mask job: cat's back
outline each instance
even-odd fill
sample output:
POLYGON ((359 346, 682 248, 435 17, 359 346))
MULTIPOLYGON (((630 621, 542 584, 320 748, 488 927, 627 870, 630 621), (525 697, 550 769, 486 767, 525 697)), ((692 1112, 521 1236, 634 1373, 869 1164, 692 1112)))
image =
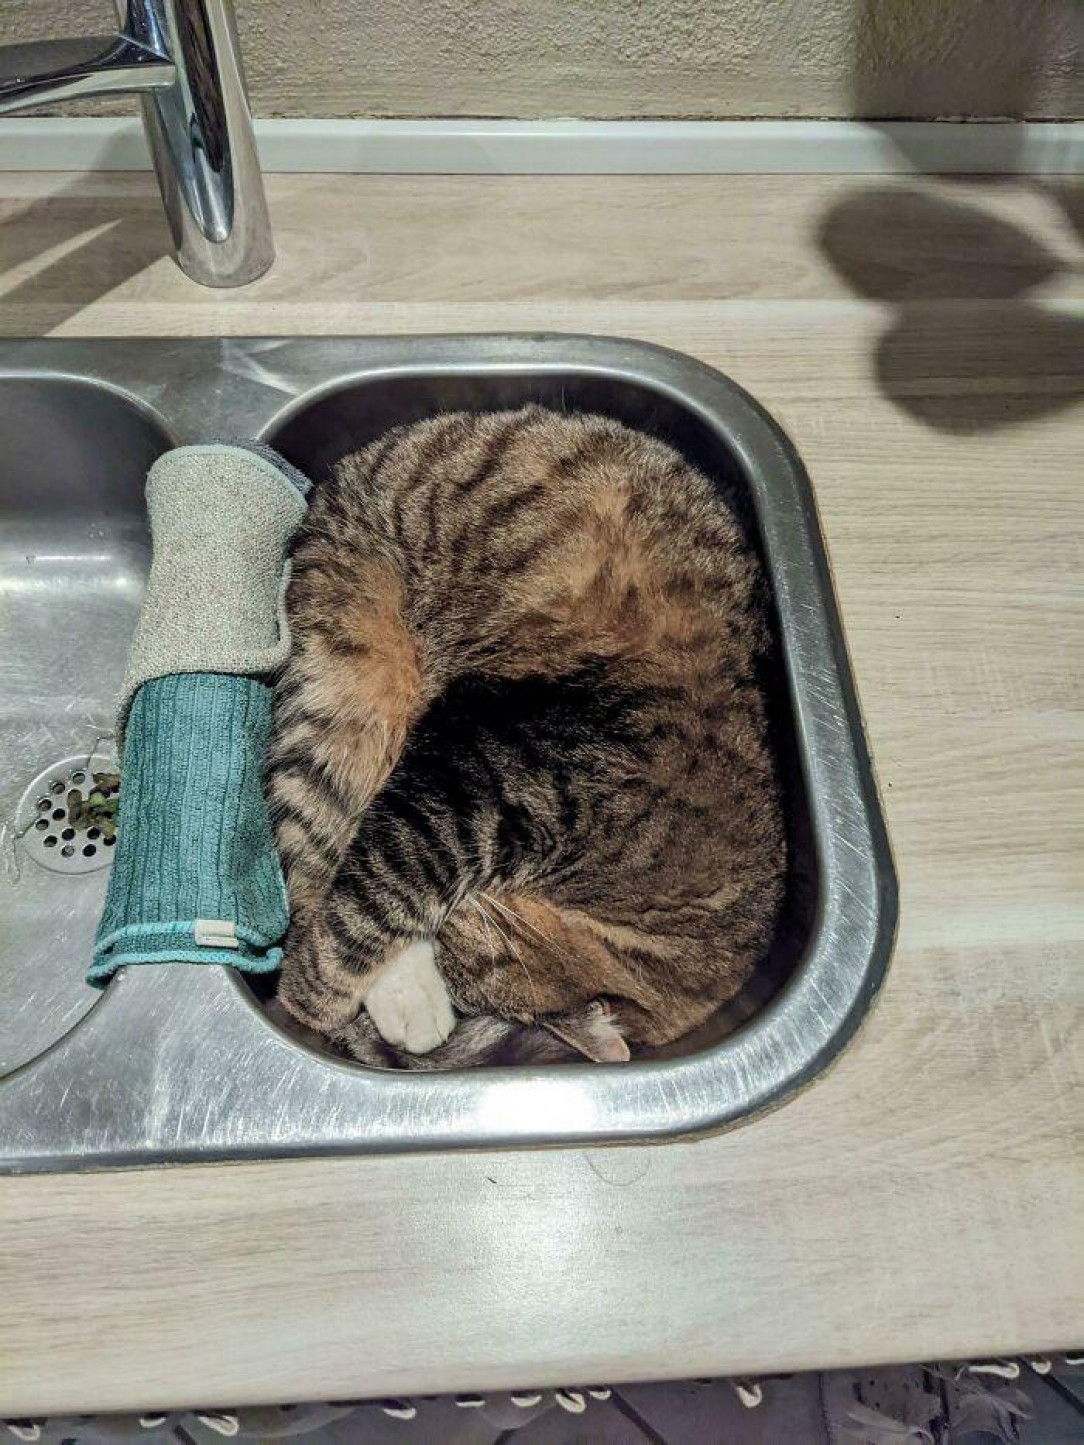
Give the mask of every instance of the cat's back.
POLYGON ((755 553, 722 491, 671 447, 606 416, 562 413, 534 405, 506 412, 443 414, 398 428, 343 462, 315 499, 308 529, 328 558, 357 546, 394 556, 406 589, 405 609, 413 626, 436 630, 447 648, 470 647, 473 662, 484 667, 503 651, 508 665, 547 674, 575 665, 585 656, 743 672, 766 644, 763 580, 755 553), (514 660, 506 655, 514 628, 520 648, 514 660))

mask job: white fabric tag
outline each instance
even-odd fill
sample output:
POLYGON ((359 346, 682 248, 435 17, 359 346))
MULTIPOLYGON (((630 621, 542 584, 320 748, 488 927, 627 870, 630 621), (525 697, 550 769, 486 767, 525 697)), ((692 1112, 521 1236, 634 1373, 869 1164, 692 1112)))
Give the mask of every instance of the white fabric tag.
POLYGON ((235 925, 230 921, 216 920, 196 919, 194 923, 194 937, 196 945, 208 947, 238 949, 240 945, 237 937, 235 925))

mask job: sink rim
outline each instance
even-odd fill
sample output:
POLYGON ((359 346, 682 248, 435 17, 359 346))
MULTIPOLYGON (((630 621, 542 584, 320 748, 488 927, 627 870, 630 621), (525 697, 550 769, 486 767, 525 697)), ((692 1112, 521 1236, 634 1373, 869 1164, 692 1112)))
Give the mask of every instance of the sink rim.
MULTIPOLYGON (((747 1118, 782 1100, 820 1072, 838 1054, 867 1014, 889 960, 898 915, 897 887, 809 477, 779 425, 735 383, 714 369, 672 350, 618 338, 507 335, 0 343, 0 380, 45 374, 104 386, 138 405, 165 434, 189 441, 233 430, 240 409, 249 434, 271 439, 288 421, 330 394, 383 377, 587 373, 659 393, 694 413, 738 459, 752 493, 780 620, 780 637, 822 883, 809 942, 793 975, 757 1014, 731 1036, 685 1057, 596 1066, 487 1069, 434 1075, 376 1071, 314 1051, 281 1033, 248 993, 247 984, 214 965, 128 971, 61 1041, 0 1083, 0 1138, 15 1124, 14 1152, 0 1170, 344 1151, 634 1141, 704 1132, 747 1118), (73 1068, 105 1085, 99 1035, 133 1039, 138 1056, 164 1010, 182 1020, 181 1034, 214 1024, 248 1056, 274 1038, 292 1063, 291 1092, 309 1083, 311 1102, 303 1128, 270 1120, 256 1089, 224 1091, 241 1106, 251 1127, 244 1137, 224 1120, 197 1139, 181 1116, 141 1124, 129 1139, 89 1101, 83 1130, 28 1124, 25 1105, 35 1098, 40 1116, 47 1077, 73 1068), (241 377, 244 405, 229 409, 233 427, 213 431, 231 378, 241 377), (165 360, 181 351, 195 363, 181 385, 171 387, 165 360), (417 1126, 419 1098, 428 1098, 438 1128, 417 1126), (840 843, 840 831, 849 826, 863 855, 856 860, 840 843), (525 1106, 531 1091, 548 1100, 545 1117, 525 1106), (830 800, 820 785, 827 769, 840 784, 830 800), (856 929, 844 918, 844 899, 861 915, 856 929), (500 1094, 516 1100, 525 1117, 514 1117, 500 1094)), ((152 1090, 161 1081, 149 1059, 128 1071, 152 1090)))

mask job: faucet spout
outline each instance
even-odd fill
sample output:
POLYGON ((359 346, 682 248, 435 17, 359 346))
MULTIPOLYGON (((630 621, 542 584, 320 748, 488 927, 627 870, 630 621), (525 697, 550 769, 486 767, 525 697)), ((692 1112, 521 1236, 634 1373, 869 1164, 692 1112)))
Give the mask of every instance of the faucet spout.
POLYGON ((95 37, 82 41, 43 41, 27 45, 13 45, 0 48, 0 114, 40 105, 106 94, 169 89, 176 81, 176 68, 167 57, 123 34, 95 37))
POLYGON ((101 94, 134 93, 142 96, 143 118, 178 263, 198 283, 218 287, 242 285, 257 278, 272 265, 274 250, 230 0, 118 0, 122 22, 120 34, 77 41, 51 41, 0 48, 0 114, 101 94))

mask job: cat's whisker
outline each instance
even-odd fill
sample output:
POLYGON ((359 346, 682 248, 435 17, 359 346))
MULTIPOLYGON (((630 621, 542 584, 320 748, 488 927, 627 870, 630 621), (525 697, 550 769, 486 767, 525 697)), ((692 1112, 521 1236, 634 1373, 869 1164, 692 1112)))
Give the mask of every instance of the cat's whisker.
MULTIPOLYGON (((495 918, 490 917, 489 921, 500 937, 504 940, 513 956, 519 964, 523 972, 535 1003, 536 1012, 538 996, 534 981, 520 951, 506 932, 500 927, 495 918)), ((490 895, 485 895, 490 902, 494 901, 490 895)))
POLYGON ((521 927, 524 931, 532 934, 541 942, 545 944, 549 942, 541 932, 522 915, 505 904, 499 898, 487 893, 482 893, 481 896, 507 918, 514 927, 521 927))
POLYGON ((489 945, 492 957, 495 962, 497 955, 496 948, 490 927, 489 919, 486 912, 479 902, 472 898, 470 901, 482 918, 487 941, 489 945))
POLYGON ((556 956, 560 957, 560 953, 556 945, 539 929, 521 914, 505 905, 498 899, 492 895, 483 892, 480 896, 499 909, 514 925, 518 924, 527 932, 533 935, 538 942, 556 956))
POLYGON ((506 944, 513 955, 522 963, 522 957, 517 948, 512 938, 501 928, 496 919, 489 915, 489 920, 493 927, 506 944))

